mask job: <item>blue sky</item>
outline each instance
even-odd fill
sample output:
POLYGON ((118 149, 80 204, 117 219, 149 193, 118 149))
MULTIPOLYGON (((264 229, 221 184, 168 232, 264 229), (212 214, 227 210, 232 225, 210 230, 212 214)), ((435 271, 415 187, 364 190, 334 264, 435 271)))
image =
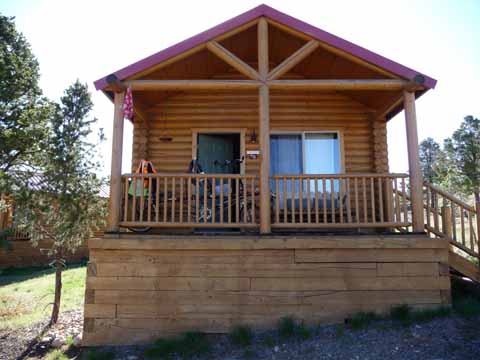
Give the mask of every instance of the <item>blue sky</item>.
MULTIPOLYGON (((40 63, 42 88, 48 97, 58 100, 65 88, 78 78, 89 84, 95 106, 94 111, 109 140, 100 147, 104 163, 103 174, 109 174, 113 107, 103 94, 94 90, 93 81, 120 68, 259 5, 259 1, 158 1, 114 1, 0 0, 0 13, 16 17, 17 28, 27 37, 40 63)), ((424 95, 417 103, 419 139, 429 136, 441 141, 455 130, 466 115, 480 116, 480 1, 476 0, 356 1, 301 1, 270 0, 266 4, 437 79, 437 88, 424 95)), ((388 123, 390 171, 403 172, 408 170, 403 112, 388 123)), ((131 126, 127 124, 125 134, 123 171, 129 172, 131 151, 131 126)))

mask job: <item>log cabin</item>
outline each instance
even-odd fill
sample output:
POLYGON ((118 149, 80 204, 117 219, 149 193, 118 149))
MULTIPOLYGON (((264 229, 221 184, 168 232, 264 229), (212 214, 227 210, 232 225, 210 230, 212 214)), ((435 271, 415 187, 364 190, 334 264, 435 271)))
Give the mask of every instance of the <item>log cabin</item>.
POLYGON ((259 328, 272 326, 284 315, 308 323, 344 321, 359 311, 385 312, 398 303, 425 308, 450 304, 450 263, 455 262, 456 269, 477 279, 479 269, 465 259, 469 256, 478 257, 478 210, 429 184, 424 184, 419 164, 415 101, 437 85, 433 78, 388 59, 267 6, 265 4, 100 79, 94 83, 114 103, 109 230, 102 239, 89 240, 90 260, 88 271, 85 303, 84 344, 90 345, 143 343, 184 331, 225 332, 238 323, 259 328), (404 110, 409 174, 389 173, 386 130, 388 121, 404 110), (121 174, 125 93, 132 93, 134 114, 132 174, 121 174), (141 160, 146 160, 150 171, 134 172, 141 160))

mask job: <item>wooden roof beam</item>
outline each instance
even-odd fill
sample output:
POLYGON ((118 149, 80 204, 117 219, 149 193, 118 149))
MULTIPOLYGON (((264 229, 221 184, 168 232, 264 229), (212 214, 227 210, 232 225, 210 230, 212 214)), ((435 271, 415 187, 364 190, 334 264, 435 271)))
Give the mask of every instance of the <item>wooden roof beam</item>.
POLYGON ((334 91, 347 90, 384 90, 389 91, 402 90, 411 83, 407 81, 392 79, 369 79, 363 80, 355 79, 313 80, 308 79, 304 80, 273 80, 268 82, 271 89, 290 90, 330 90, 334 91))
POLYGON ((206 46, 208 50, 230 65, 238 71, 249 78, 254 80, 258 80, 260 78, 258 72, 249 65, 225 48, 215 41, 209 41, 206 46))
POLYGON ((108 89, 114 91, 115 93, 119 93, 124 92, 127 88, 123 82, 121 82, 115 74, 111 74, 106 77, 106 80, 108 84, 108 89))
POLYGON ((133 91, 165 90, 233 90, 237 89, 242 90, 255 89, 259 87, 261 83, 257 81, 249 80, 131 80, 125 82, 126 85, 131 87, 133 91))
POLYGON ((294 53, 281 63, 268 74, 268 80, 274 80, 279 78, 290 70, 298 64, 319 47, 319 42, 316 40, 311 40, 308 42, 294 53))

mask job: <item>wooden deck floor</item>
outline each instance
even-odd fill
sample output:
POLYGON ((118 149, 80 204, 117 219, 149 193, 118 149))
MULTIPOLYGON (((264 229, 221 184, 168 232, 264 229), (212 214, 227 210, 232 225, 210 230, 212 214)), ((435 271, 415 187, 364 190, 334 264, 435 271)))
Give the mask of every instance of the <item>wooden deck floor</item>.
POLYGON ((208 332, 226 332, 235 324, 246 324, 256 327, 273 327, 280 317, 288 315, 309 323, 342 321, 358 311, 387 312, 392 305, 407 303, 418 308, 450 303, 450 283, 448 267, 448 243, 444 240, 431 239, 421 235, 359 235, 355 236, 287 235, 282 236, 206 235, 167 236, 163 235, 107 235, 102 239, 89 240, 90 257, 86 295, 84 341, 86 345, 139 343, 152 341, 160 337, 188 330, 198 330, 208 332))

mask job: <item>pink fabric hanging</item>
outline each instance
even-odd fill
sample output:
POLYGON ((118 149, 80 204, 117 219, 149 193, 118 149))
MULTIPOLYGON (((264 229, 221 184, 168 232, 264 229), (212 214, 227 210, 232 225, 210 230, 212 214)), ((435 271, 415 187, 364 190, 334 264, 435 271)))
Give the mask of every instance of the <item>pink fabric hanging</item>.
POLYGON ((133 99, 131 87, 128 87, 126 91, 123 108, 124 118, 125 118, 133 122, 134 118, 133 101, 133 99))

